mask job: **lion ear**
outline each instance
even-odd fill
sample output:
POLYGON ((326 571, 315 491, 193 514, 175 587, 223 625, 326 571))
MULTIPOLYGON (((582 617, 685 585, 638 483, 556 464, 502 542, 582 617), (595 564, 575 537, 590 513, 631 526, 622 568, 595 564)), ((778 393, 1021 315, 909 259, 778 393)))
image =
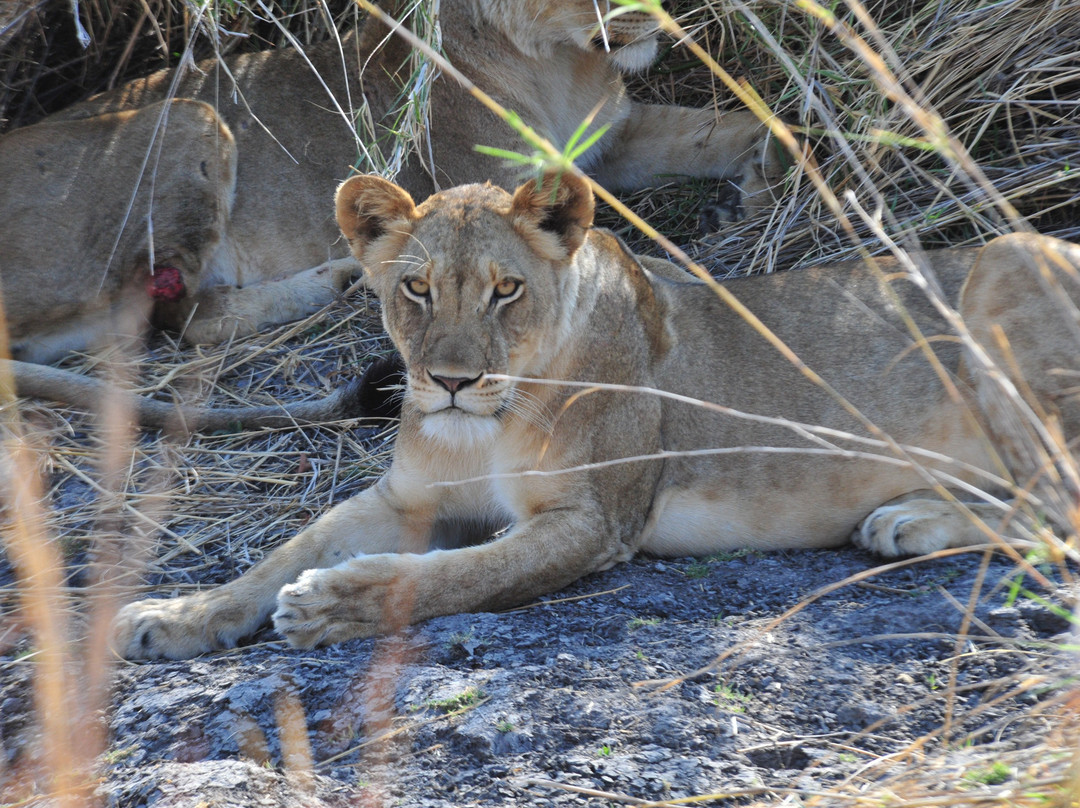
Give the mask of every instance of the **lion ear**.
POLYGON ((513 197, 510 216, 512 224, 540 255, 553 260, 568 261, 581 246, 593 221, 594 201, 590 186, 584 179, 570 172, 547 172, 538 180, 530 180, 517 189, 513 197))
POLYGON ((416 206, 410 195, 397 185, 376 175, 359 175, 346 180, 338 189, 336 195, 336 217, 339 228, 348 241, 353 255, 367 266, 364 257, 374 243, 386 236, 408 235, 415 217, 416 206))

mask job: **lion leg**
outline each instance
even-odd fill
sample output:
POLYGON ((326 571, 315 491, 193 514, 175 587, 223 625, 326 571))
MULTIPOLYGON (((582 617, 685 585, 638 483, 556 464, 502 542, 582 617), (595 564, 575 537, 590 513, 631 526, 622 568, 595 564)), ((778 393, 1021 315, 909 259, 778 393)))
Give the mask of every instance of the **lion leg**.
POLYGON ((929 490, 910 493, 893 499, 876 508, 857 525, 852 534, 852 542, 857 546, 888 558, 932 553, 938 550, 989 543, 991 538, 979 522, 994 527, 1000 522, 1003 515, 1000 508, 984 503, 964 503, 963 507, 955 503, 943 500, 929 490))
POLYGON ((1046 473, 1067 455, 1067 444, 1080 430, 1080 396, 1076 395, 1078 356, 1080 352, 1080 246, 1052 238, 1030 234, 1015 234, 996 238, 983 248, 965 283, 959 309, 972 337, 992 363, 988 366, 977 357, 966 355, 962 366, 974 383, 979 412, 1015 478, 1024 481, 1046 473))
POLYGON ((361 272, 360 264, 352 257, 333 260, 284 278, 243 287, 217 286, 204 288, 176 303, 160 304, 155 316, 161 325, 180 332, 188 342, 216 344, 234 338, 248 336, 266 328, 306 317, 332 302, 361 272))
MULTIPOLYGON (((978 412, 992 442, 1015 480, 1025 488, 1041 477, 1058 490, 1070 477, 1054 473, 1059 463, 1069 463, 1069 443, 1080 427, 1080 399, 1075 395, 1077 357, 1080 352, 1080 246, 1035 234, 1015 234, 996 238, 981 249, 961 291, 959 311, 982 356, 966 353, 960 375, 969 378, 974 389, 978 412)), ((852 535, 854 543, 885 556, 920 554, 947 548, 986 543, 988 536, 971 515, 996 528, 1002 511, 987 504, 966 505, 973 514, 921 491, 881 505, 861 522, 852 535)), ((1070 525, 1070 515, 1047 505, 1047 517, 1070 525)), ((1075 498, 1043 497, 1044 504, 1063 501, 1067 510, 1075 498)))
POLYGON ((392 553, 415 548, 430 530, 432 510, 413 509, 406 514, 385 477, 371 488, 339 505, 268 556, 240 578, 213 589, 174 599, 149 599, 131 603, 120 610, 113 624, 113 643, 118 652, 128 659, 186 658, 209 651, 229 648, 264 624, 277 602, 278 592, 308 569, 338 564, 355 555, 365 553, 392 553))
POLYGON ((543 512, 512 529, 505 537, 477 546, 422 554, 389 554, 360 556, 331 568, 307 570, 296 583, 282 588, 273 620, 276 628, 294 646, 305 648, 393 631, 405 625, 442 615, 508 607, 562 587, 583 575, 610 565, 615 559, 615 549, 604 545, 605 528, 601 519, 591 519, 581 509, 569 508, 543 512))
POLYGON ((714 109, 696 109, 661 105, 633 104, 627 118, 621 123, 595 172, 597 181, 613 190, 631 190, 645 186, 661 175, 681 175, 727 179, 735 192, 720 220, 734 221, 744 214, 772 204, 774 200, 772 190, 782 178, 785 171, 777 143, 752 112, 738 111, 719 114, 714 109))

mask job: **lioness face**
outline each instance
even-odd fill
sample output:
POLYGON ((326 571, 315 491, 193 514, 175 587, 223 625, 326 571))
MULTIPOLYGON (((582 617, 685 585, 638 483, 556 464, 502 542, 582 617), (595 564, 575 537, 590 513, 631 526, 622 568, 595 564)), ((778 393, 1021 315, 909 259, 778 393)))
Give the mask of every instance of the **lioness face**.
POLYGON ((531 183, 512 195, 492 186, 466 186, 441 193, 417 208, 403 190, 375 177, 355 177, 338 191, 338 219, 383 305, 384 324, 407 364, 407 397, 421 413, 421 429, 426 436, 454 445, 473 444, 493 437, 510 414, 529 418, 529 403, 516 382, 490 378, 490 374, 526 377, 541 375, 567 337, 569 317, 577 287, 571 261, 592 218, 592 193, 581 180, 546 181, 542 189, 531 183))
POLYGON ((505 220, 488 210, 474 211, 464 204, 460 217, 441 215, 420 219, 404 251, 398 257, 396 288, 383 297, 386 328, 402 352, 408 371, 408 392, 423 414, 423 432, 452 442, 472 442, 494 432, 500 418, 515 407, 515 383, 487 378, 485 374, 530 375, 540 349, 556 324, 554 314, 536 303, 560 298, 562 291, 558 282, 559 267, 542 261, 510 228, 505 220), (456 231, 457 220, 480 219, 482 233, 502 236, 480 244, 456 231))

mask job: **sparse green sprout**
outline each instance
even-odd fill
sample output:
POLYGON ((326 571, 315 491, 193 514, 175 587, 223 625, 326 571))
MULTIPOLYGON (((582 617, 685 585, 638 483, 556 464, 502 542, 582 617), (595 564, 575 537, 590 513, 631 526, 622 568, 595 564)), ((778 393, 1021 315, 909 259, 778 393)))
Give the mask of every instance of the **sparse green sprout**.
POLYGON ((635 631, 646 627, 659 625, 661 622, 661 618, 657 617, 644 618, 642 617, 636 617, 629 620, 627 626, 630 631, 635 631))
POLYGON ((449 647, 452 647, 456 645, 462 645, 470 641, 473 636, 473 631, 470 629, 465 631, 454 632, 449 635, 446 642, 449 647))
POLYGON ((708 555, 702 561, 706 563, 727 562, 735 560, 754 554, 755 551, 744 548, 732 551, 724 551, 708 555))
POLYGON ((941 578, 941 583, 949 583, 959 578, 963 574, 963 570, 957 567, 951 567, 945 570, 941 578))
POLYGON ((605 744, 600 747, 597 751, 597 755, 601 757, 610 757, 612 753, 612 749, 609 745, 605 744))
POLYGON ((443 699, 428 701, 428 707, 447 714, 462 711, 475 706, 484 698, 484 693, 478 688, 470 686, 460 693, 443 699))
MULTIPOLYGON (((1063 620, 1075 626, 1078 624, 1078 618, 1072 611, 1048 600, 1036 593, 1029 590, 1022 585, 1024 576, 1021 572, 1011 580, 1005 602, 1006 607, 1012 607, 1020 596, 1026 600, 1036 603, 1063 620)), ((1031 560, 1030 553, 1027 560, 1031 560)))
POLYGON ((496 723, 496 728, 498 732, 503 733, 507 733, 511 732, 514 728, 513 723, 507 720, 502 720, 496 723))
POLYGON ((568 140, 560 156, 556 158, 539 146, 538 137, 530 127, 526 126, 520 117, 512 111, 508 111, 507 123, 516 130, 525 141, 535 146, 533 153, 527 154, 478 144, 473 147, 477 152, 504 160, 508 163, 531 167, 539 177, 545 172, 553 169, 570 170, 573 163, 598 141, 610 129, 610 124, 604 124, 586 136, 589 127, 592 123, 600 107, 596 107, 580 124, 568 140))
POLYGON ((720 707, 731 712, 744 713, 746 709, 745 705, 752 701, 750 696, 736 689, 721 682, 714 687, 714 693, 716 693, 715 704, 720 707))
POLYGON ((132 755, 139 747, 133 746, 118 749, 110 750, 102 755, 102 760, 107 764, 112 765, 118 763, 132 755))
POLYGON ((1011 779, 1013 775, 1012 769, 1006 764, 1000 761, 997 761, 987 767, 976 769, 964 775, 963 779, 971 784, 992 786, 1004 783, 1011 779))
POLYGON ((709 573, 710 568, 707 562, 703 561, 697 561, 689 564, 683 571, 688 578, 695 579, 705 578, 709 573))

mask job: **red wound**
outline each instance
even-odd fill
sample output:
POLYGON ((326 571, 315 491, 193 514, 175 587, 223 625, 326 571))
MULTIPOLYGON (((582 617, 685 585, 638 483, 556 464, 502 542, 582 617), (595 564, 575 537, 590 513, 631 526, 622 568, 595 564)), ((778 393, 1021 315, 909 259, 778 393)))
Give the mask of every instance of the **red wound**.
POLYGON ((159 266, 154 268, 153 273, 146 278, 146 291, 152 299, 173 302, 183 298, 186 293, 186 289, 180 269, 170 266, 159 266))

